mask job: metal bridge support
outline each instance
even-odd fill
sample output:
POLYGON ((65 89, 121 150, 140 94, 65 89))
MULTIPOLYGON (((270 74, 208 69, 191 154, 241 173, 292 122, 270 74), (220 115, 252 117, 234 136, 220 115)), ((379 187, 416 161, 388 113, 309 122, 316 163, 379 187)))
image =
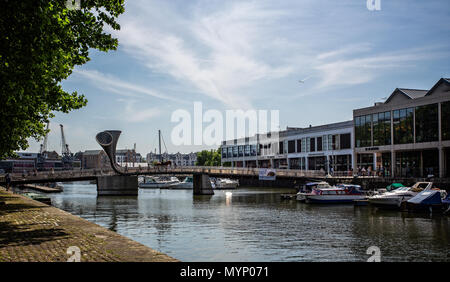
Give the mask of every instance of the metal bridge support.
POLYGON ((212 188, 210 180, 209 175, 205 174, 194 174, 193 177, 193 191, 194 195, 214 195, 214 192, 212 188))
POLYGON ((116 175, 114 176, 101 176, 97 177, 97 196, 138 196, 138 176, 132 176, 116 175))

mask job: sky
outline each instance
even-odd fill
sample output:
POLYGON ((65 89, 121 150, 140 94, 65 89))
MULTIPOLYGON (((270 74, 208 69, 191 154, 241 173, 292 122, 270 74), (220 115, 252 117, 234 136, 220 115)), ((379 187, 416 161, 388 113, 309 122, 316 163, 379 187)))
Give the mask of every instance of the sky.
MULTIPOLYGON (((352 109, 367 107, 386 98, 397 88, 429 89, 442 77, 450 77, 450 0, 380 0, 381 10, 368 10, 366 0, 294 0, 276 1, 152 0, 125 1, 125 13, 119 17, 120 31, 107 30, 120 40, 118 50, 105 53, 91 49, 91 61, 84 65, 76 67, 72 75, 62 83, 63 89, 84 94, 88 100, 87 107, 66 114, 58 113, 51 121, 47 148, 61 153, 61 137, 59 124, 63 124, 67 141, 72 152, 100 148, 95 139, 96 133, 108 129, 122 130, 117 148, 130 149, 136 144, 137 152, 144 155, 158 147, 157 130, 161 130, 163 138, 163 151, 184 153, 219 147, 202 145, 173 145, 170 135, 177 123, 171 122, 172 113, 180 108, 193 114, 193 102, 202 102, 203 111, 216 110, 224 114, 229 109, 279 110, 280 128, 313 126, 342 121, 352 120, 352 109)), ((40 142, 30 139, 30 146, 27 151, 38 152, 40 142)))

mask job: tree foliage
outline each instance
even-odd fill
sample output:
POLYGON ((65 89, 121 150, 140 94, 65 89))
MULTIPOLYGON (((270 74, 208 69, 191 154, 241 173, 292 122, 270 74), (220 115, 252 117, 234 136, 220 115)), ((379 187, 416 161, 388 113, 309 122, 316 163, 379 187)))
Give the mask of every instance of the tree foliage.
POLYGON ((220 149, 216 150, 212 150, 210 151, 208 150, 204 150, 200 152, 197 153, 197 160, 196 165, 199 166, 220 166, 221 164, 221 156, 220 149))
POLYGON ((0 70, 0 119, 1 123, 0 138, 0 159, 12 154, 16 150, 28 148, 27 138, 33 137, 38 140, 46 133, 45 124, 52 117, 56 111, 67 113, 72 110, 81 108, 86 105, 87 101, 84 96, 76 92, 68 93, 61 88, 61 81, 69 76, 76 65, 81 65, 89 61, 89 52, 91 48, 103 51, 116 50, 119 42, 103 29, 108 26, 112 29, 117 30, 121 28, 116 21, 117 17, 124 12, 123 0, 81 0, 81 10, 69 10, 66 5, 66 0, 0 0, 0 70))

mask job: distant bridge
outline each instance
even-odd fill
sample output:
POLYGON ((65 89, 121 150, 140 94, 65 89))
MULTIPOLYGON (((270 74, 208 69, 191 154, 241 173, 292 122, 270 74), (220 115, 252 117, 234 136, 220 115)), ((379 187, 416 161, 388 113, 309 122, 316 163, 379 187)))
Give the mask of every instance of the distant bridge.
MULTIPOLYGON (((208 175, 212 177, 219 177, 238 178, 243 176, 248 177, 259 177, 260 168, 240 168, 220 167, 202 166, 172 167, 132 167, 124 168, 124 172, 119 175, 125 176, 148 175, 188 175, 201 174, 208 175)), ((36 183, 59 182, 68 182, 94 180, 102 176, 114 176, 119 174, 112 169, 77 169, 78 170, 47 171, 16 173, 10 174, 13 185, 36 183)), ((275 169, 276 174, 276 178, 280 178, 310 179, 326 179, 325 173, 320 171, 290 170, 283 169, 275 169)), ((0 177, 0 183, 5 184, 5 177, 0 177)))
MULTIPOLYGON (((309 181, 326 181, 331 184, 342 183, 352 183, 361 185, 366 188, 380 188, 395 182, 399 182, 405 185, 411 185, 416 182, 421 181, 427 181, 423 178, 398 178, 370 176, 364 176, 354 177, 346 172, 336 172, 331 176, 327 175, 322 171, 301 170, 289 169, 273 169, 276 173, 276 181, 266 180, 260 181, 259 176, 260 168, 242 168, 199 166, 177 167, 133 167, 123 168, 123 172, 119 173, 112 169, 85 169, 54 171, 48 171, 17 173, 10 174, 13 185, 40 183, 85 181, 96 180, 112 177, 132 177, 148 175, 176 175, 181 176, 185 175, 204 176, 230 178, 239 179, 242 185, 257 186, 262 186, 293 187, 309 181)), ((450 178, 437 178, 432 180, 438 188, 450 190, 450 178)), ((0 184, 5 184, 5 177, 0 175, 0 184)), ((194 184, 194 186, 203 186, 194 184)), ((137 182, 135 185, 137 190, 137 182)))

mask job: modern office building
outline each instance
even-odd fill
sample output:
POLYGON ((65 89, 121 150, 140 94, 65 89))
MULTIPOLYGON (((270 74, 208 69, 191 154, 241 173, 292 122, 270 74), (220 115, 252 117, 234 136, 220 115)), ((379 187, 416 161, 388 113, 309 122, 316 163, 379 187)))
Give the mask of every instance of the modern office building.
POLYGON ((359 167, 378 169, 382 168, 392 176, 399 177, 426 177, 430 175, 442 177, 450 177, 450 78, 442 78, 429 90, 396 88, 384 103, 377 103, 371 107, 353 110, 355 133, 355 152, 353 162, 359 167))
POLYGON ((355 173, 360 170, 376 172, 385 176, 400 177, 450 177, 450 79, 442 78, 429 90, 398 88, 393 91, 386 101, 367 108, 355 109, 353 113, 353 121, 342 122, 306 128, 288 128, 273 135, 257 135, 253 137, 224 141, 222 145, 222 164, 226 163, 236 167, 265 167, 310 170, 322 170, 347 171, 353 169, 355 173))
POLYGON ((334 171, 350 171, 353 167, 353 121, 342 122, 305 128, 288 128, 275 134, 261 134, 246 138, 224 141, 222 145, 222 165, 228 163, 234 167, 242 167, 283 168, 307 170, 320 170, 329 171, 332 167, 334 171))

